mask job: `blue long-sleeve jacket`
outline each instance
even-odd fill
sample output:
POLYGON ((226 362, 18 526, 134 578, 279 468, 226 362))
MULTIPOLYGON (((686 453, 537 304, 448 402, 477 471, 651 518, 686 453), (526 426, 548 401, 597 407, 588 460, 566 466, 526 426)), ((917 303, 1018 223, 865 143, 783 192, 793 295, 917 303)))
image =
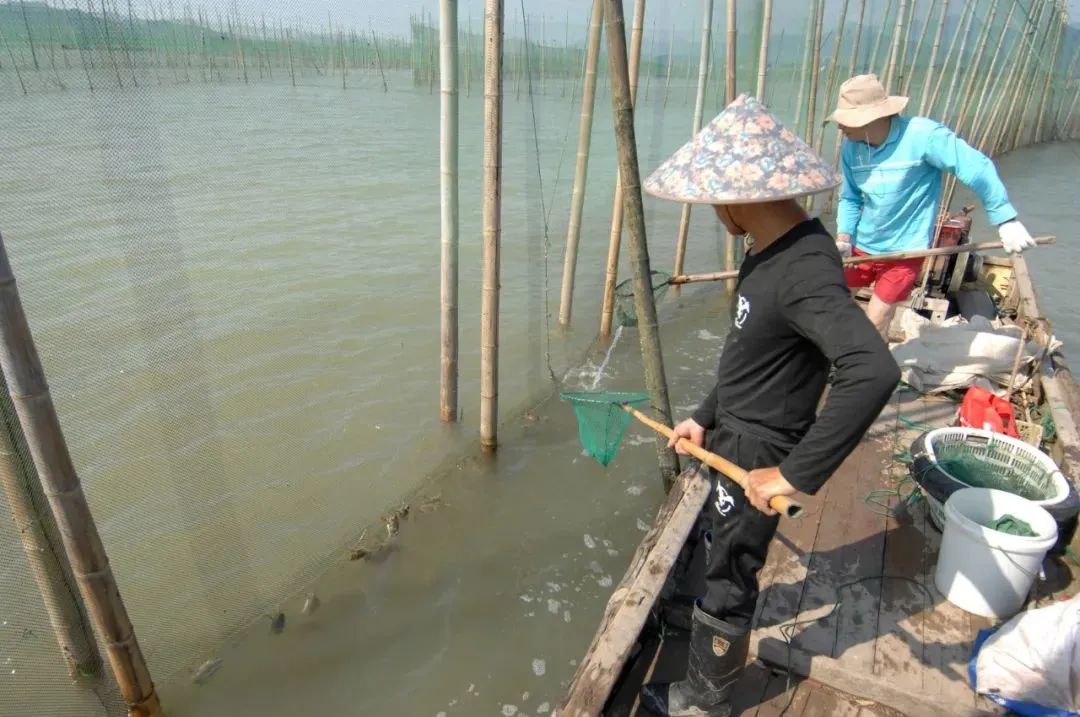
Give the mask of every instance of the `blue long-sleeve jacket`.
POLYGON ((990 159, 970 146, 945 126, 929 118, 895 116, 885 143, 877 147, 845 139, 841 149, 842 183, 837 222, 837 233, 852 235, 855 246, 869 254, 925 249, 929 246, 938 211, 943 172, 948 171, 979 195, 991 224, 995 226, 1016 218, 1017 212, 1009 202, 1007 193, 990 159))

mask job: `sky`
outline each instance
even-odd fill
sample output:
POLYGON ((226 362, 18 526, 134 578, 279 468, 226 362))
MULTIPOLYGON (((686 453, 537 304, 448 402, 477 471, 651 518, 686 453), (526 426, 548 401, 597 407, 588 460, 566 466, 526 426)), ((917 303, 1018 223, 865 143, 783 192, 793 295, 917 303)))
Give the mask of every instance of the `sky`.
MULTIPOLYGON (((159 10, 172 4, 178 14, 188 2, 195 7, 222 10, 236 8, 243 15, 258 17, 265 13, 268 20, 294 24, 299 20, 316 27, 326 27, 328 11, 333 22, 359 29, 370 27, 383 34, 408 35, 410 16, 423 12, 438 16, 438 0, 219 0, 133 0, 133 6, 147 10, 151 1, 159 10)), ((552 33, 561 38, 568 16, 572 27, 582 33, 592 3, 588 0, 504 0, 509 34, 518 34, 522 3, 531 17, 545 16, 552 33)), ((684 28, 699 26, 703 0, 649 0, 647 7, 647 26, 653 22, 660 26, 684 28)), ((810 6, 810 0, 774 0, 773 31, 801 30, 810 6)), ((478 30, 482 25, 484 0, 459 0, 459 22, 464 28, 471 16, 473 27, 478 30)), ((1073 25, 1080 25, 1080 0, 1067 0, 1073 25)), ((868 0, 868 12, 872 18, 883 11, 887 0, 868 0)), ((749 15, 760 0, 738 0, 739 15, 749 15)), ((714 0, 714 24, 723 23, 725 0, 714 0)), ((827 16, 834 17, 839 11, 841 0, 826 0, 827 16)), ((949 13, 958 15, 964 3, 953 0, 949 13)), ((633 0, 624 0, 627 15, 632 14, 633 0)), ((850 0, 849 15, 853 17, 858 2, 850 0)), ((924 13, 929 0, 915 0, 924 13)), ((1033 0, 1020 0, 1026 4, 1033 0)))

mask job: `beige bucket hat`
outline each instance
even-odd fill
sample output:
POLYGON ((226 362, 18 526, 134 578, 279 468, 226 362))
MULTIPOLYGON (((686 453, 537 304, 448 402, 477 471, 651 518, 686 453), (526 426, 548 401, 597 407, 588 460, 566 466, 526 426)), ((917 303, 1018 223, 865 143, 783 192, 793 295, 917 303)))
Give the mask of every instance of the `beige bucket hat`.
POLYGON ((829 190, 841 182, 840 176, 805 142, 785 127, 752 96, 745 94, 738 97, 698 134, 655 170, 643 183, 644 189, 654 196, 683 203, 736 204, 765 202, 804 196, 829 190))
POLYGON ((862 127, 880 118, 898 114, 906 107, 909 101, 908 97, 888 95, 883 85, 874 74, 855 76, 845 81, 840 88, 837 109, 826 119, 848 127, 862 127))

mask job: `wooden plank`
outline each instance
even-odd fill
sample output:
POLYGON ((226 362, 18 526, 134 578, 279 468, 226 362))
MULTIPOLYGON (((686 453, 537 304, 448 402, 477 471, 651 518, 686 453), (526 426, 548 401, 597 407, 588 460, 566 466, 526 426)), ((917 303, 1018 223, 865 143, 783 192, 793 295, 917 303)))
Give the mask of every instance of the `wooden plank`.
POLYGON ((680 550, 710 492, 710 484, 705 473, 694 468, 685 471, 673 487, 658 513, 653 525, 639 546, 623 578, 612 594, 597 632, 571 683, 567 698, 557 712, 564 717, 593 716, 601 712, 653 605, 680 550))
POLYGON ((865 665, 854 665, 825 656, 815 655, 793 648, 789 651, 783 643, 767 638, 762 638, 755 634, 751 641, 751 652, 767 663, 782 666, 790 665, 795 674, 808 676, 817 681, 884 706, 896 710, 909 717, 940 717, 945 714, 954 717, 987 717, 995 713, 977 709, 969 702, 962 704, 950 704, 937 699, 928 699, 920 690, 912 691, 891 680, 878 677, 865 665))

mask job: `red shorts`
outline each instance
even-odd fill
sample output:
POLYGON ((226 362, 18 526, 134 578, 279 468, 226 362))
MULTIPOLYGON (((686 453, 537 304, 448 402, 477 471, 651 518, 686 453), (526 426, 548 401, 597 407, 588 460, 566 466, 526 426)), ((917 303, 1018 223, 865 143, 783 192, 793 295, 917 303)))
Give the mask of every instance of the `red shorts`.
MULTIPOLYGON (((892 304, 906 300, 911 294, 923 264, 923 258, 895 261, 866 262, 845 267, 845 278, 850 289, 874 285, 874 295, 886 303, 892 304)), ((867 254, 856 248, 852 251, 854 256, 866 256, 867 254)))

